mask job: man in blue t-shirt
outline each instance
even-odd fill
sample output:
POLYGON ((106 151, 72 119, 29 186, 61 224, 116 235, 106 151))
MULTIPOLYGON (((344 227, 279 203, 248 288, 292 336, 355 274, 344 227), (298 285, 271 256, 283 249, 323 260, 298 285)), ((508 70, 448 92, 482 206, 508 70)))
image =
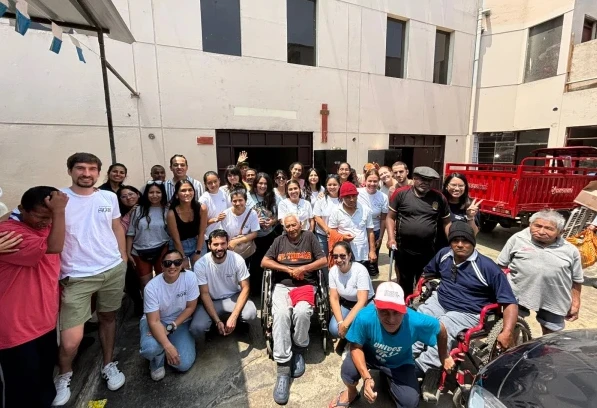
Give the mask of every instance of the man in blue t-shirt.
POLYGON ((343 391, 331 402, 330 407, 346 406, 356 400, 360 395, 356 387, 360 378, 364 379, 364 394, 369 403, 375 402, 378 393, 374 391, 375 384, 369 373, 369 369, 379 369, 390 381, 390 393, 400 407, 411 408, 417 407, 419 403, 419 389, 412 352, 413 343, 420 341, 430 346, 438 346, 443 365, 447 371, 451 371, 455 363, 449 355, 447 345, 447 333, 445 327, 436 318, 424 315, 406 307, 402 288, 396 282, 383 282, 377 289, 374 302, 360 311, 348 331, 346 338, 351 344, 351 351, 342 364, 341 377, 347 388, 343 391))
MULTIPOLYGON (((484 306, 497 303, 503 307, 504 328, 497 339, 499 348, 506 349, 510 347, 513 339, 512 334, 517 320, 518 312, 517 302, 506 276, 499 266, 489 258, 477 252, 475 248, 476 240, 472 227, 461 221, 454 221, 450 227, 448 237, 451 246, 441 249, 424 269, 423 276, 427 278, 440 277, 441 281, 437 291, 417 310, 421 313, 436 317, 445 325, 448 335, 449 345, 452 346, 457 335, 460 331, 474 327, 479 323, 480 313, 484 306)), ((417 366, 426 373, 429 368, 441 366, 437 348, 429 346, 425 352, 423 344, 418 343, 413 348, 417 366)))

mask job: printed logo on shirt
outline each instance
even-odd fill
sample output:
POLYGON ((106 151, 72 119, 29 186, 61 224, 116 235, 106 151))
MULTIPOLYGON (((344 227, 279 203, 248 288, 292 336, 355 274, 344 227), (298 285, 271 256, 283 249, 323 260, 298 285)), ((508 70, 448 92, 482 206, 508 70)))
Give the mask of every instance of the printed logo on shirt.
POLYGON ((112 211, 112 207, 110 206, 100 206, 98 209, 98 213, 111 213, 112 211))
POLYGON ((186 290, 182 292, 181 292, 176 295, 178 299, 179 298, 184 297, 187 295, 187 291, 186 290))
POLYGON ((403 347, 393 347, 377 342, 373 345, 376 351, 376 358, 381 361, 385 361, 387 359, 399 354, 402 348, 403 347))
POLYGON ((308 251, 303 251, 305 252, 294 252, 282 253, 277 256, 277 258, 278 262, 287 261, 293 262, 297 262, 303 260, 309 260, 309 262, 312 258, 312 254, 308 251))
POLYGON ((433 210, 437 211, 439 207, 439 203, 435 201, 432 204, 432 206, 433 210))

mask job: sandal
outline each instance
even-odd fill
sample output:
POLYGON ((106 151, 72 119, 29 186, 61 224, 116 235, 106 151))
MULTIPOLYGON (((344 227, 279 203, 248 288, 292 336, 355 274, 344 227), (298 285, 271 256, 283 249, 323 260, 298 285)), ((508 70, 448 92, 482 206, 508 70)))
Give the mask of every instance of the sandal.
POLYGON ((360 396, 361 396, 359 392, 356 397, 351 401, 347 402, 340 402, 340 399, 341 395, 347 390, 342 390, 339 394, 335 399, 335 400, 331 402, 328 406, 328 408, 339 408, 337 407, 344 408, 349 408, 351 404, 359 400, 360 396))

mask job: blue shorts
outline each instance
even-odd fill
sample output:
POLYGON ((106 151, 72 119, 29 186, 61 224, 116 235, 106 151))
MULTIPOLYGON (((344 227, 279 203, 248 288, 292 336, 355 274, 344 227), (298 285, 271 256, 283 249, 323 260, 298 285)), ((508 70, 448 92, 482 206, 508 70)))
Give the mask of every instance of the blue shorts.
MULTIPOLYGON (((195 253, 197 249, 197 244, 198 238, 194 237, 181 241, 181 242, 184 252, 184 257, 188 258, 192 257, 195 253)), ((171 250, 175 249, 174 242, 173 240, 170 240, 169 247, 170 251, 171 250)))
MULTIPOLYGON (((544 309, 540 309, 536 315, 536 319, 540 324, 542 326, 552 331, 562 331, 565 327, 565 316, 557 315, 544 309)), ((519 315, 525 318, 530 316, 530 311, 526 307, 519 305, 519 315)))

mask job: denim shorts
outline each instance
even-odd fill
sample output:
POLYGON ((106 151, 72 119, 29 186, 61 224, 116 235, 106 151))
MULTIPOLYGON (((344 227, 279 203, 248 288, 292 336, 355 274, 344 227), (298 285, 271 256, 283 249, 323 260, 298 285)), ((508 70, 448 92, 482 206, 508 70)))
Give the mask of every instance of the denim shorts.
MULTIPOLYGON (((548 329, 552 331, 559 331, 565 329, 565 316, 557 315, 544 309, 540 309, 536 315, 536 320, 543 326, 548 329)), ((530 316, 530 311, 523 306, 519 305, 519 315, 525 318, 530 316)))
MULTIPOLYGON (((184 253, 183 255, 188 258, 193 256, 197 250, 197 243, 198 239, 195 237, 191 238, 189 238, 185 240, 181 241, 184 253)), ((171 250, 175 249, 174 242, 173 240, 170 240, 169 247, 170 251, 171 250)))

